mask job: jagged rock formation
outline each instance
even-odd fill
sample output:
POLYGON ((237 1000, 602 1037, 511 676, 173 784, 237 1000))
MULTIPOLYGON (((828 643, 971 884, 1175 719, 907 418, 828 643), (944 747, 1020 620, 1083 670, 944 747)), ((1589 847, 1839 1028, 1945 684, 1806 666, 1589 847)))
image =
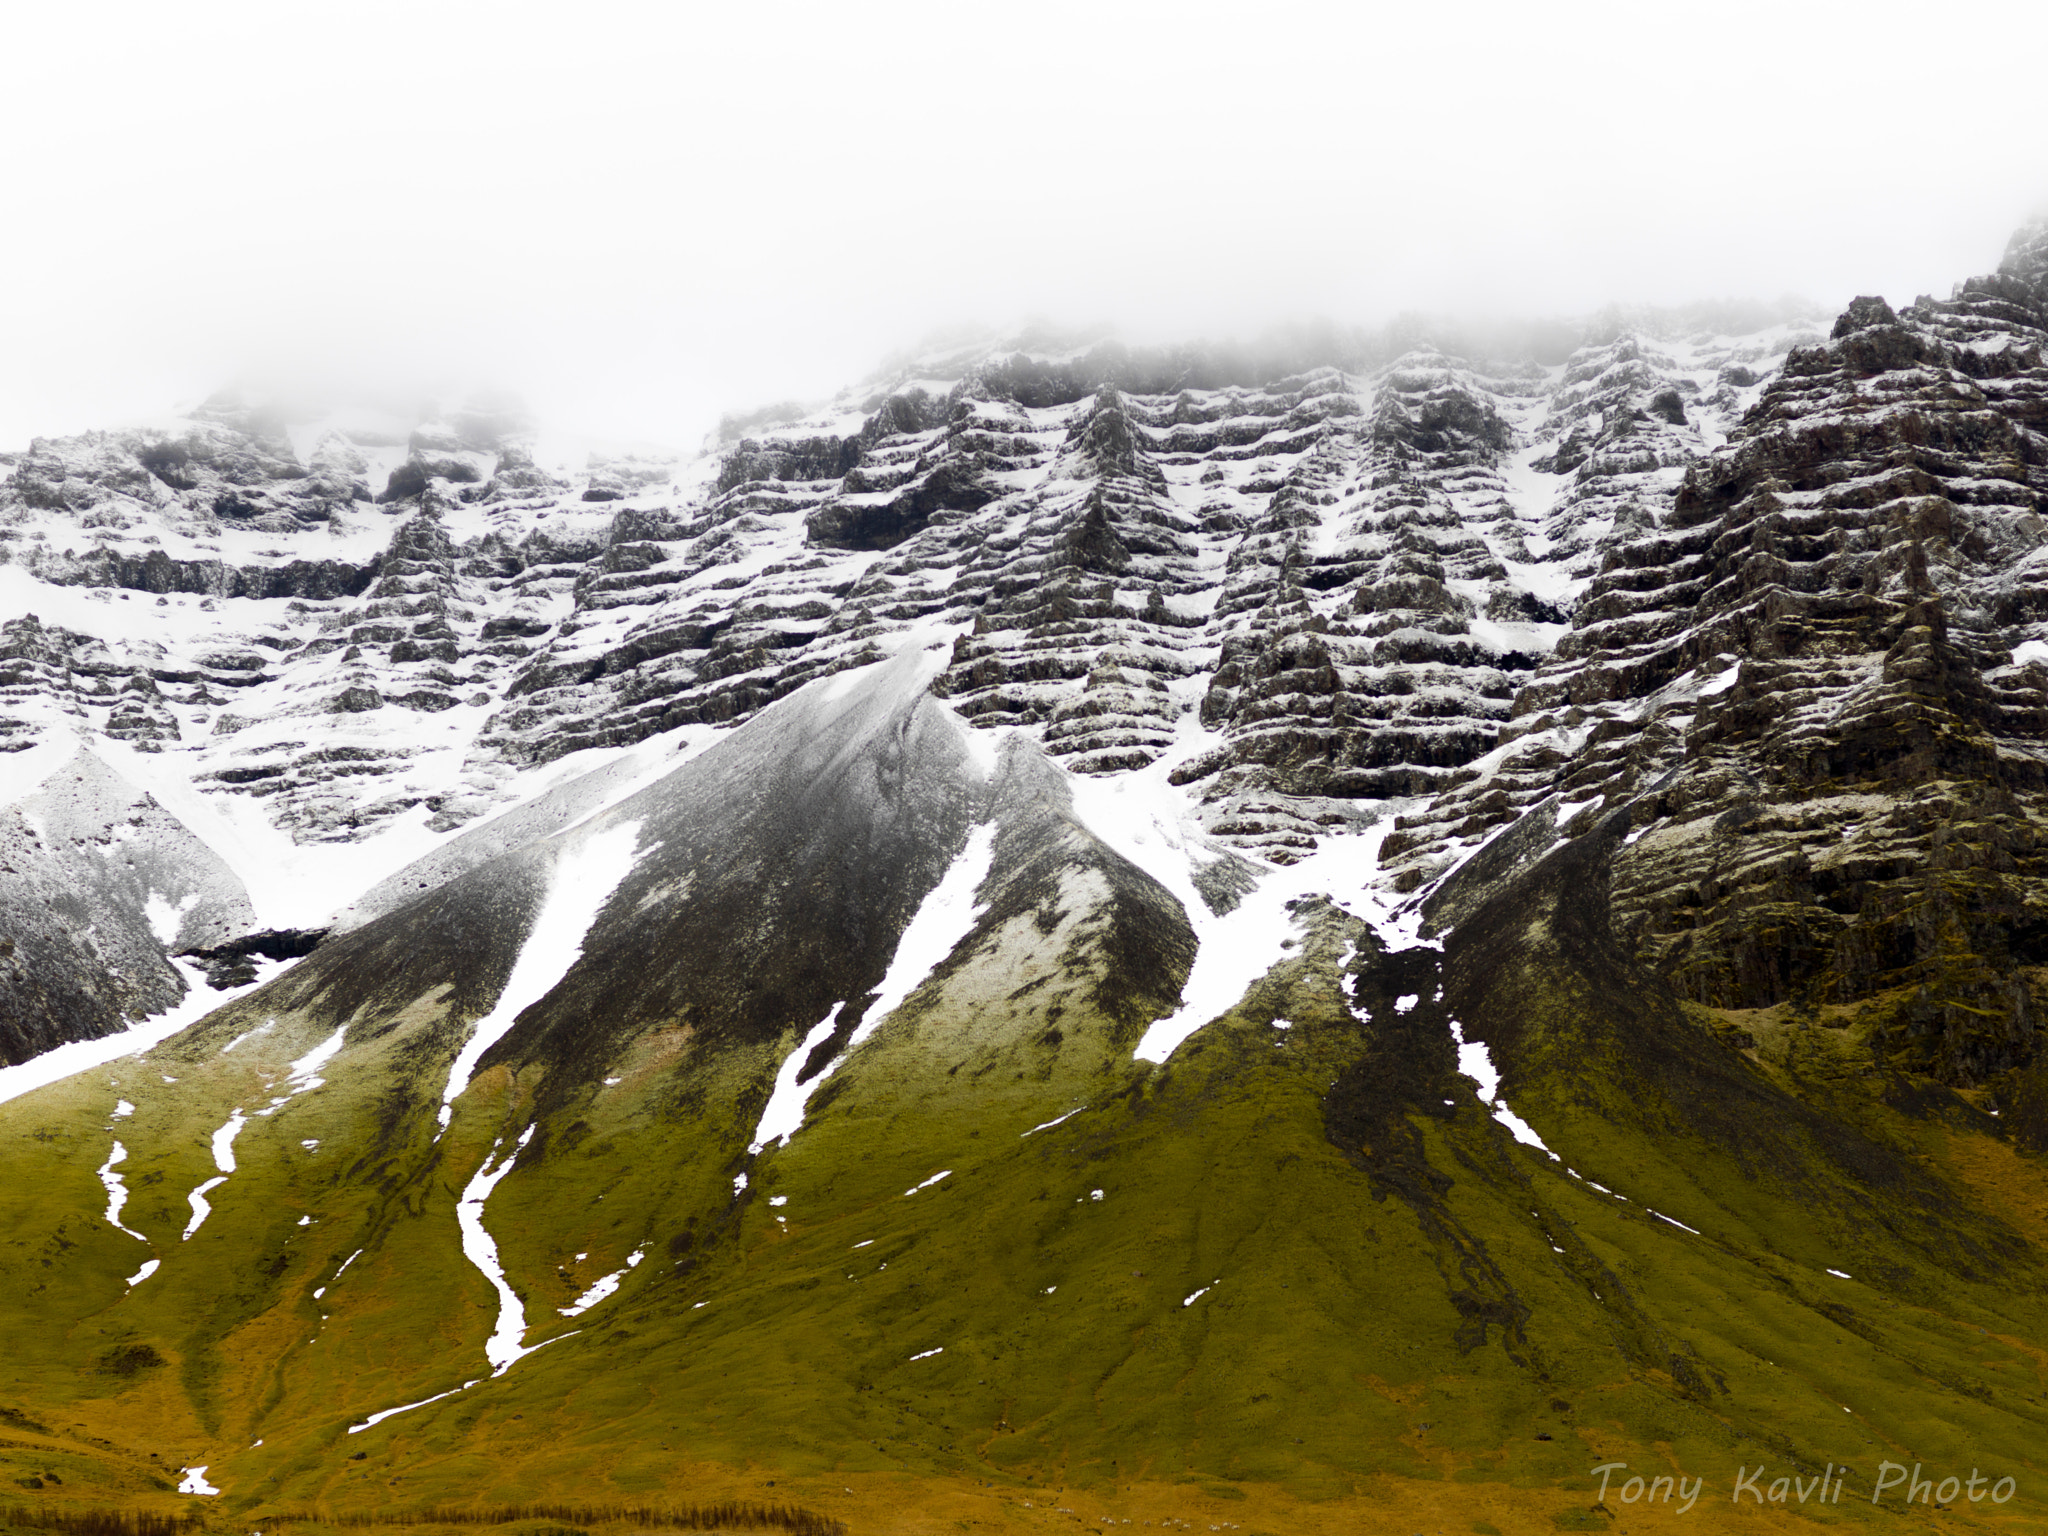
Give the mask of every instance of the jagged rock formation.
POLYGON ((1402 822, 1385 847, 1408 885, 1554 790, 1578 813, 1565 832, 1590 828, 1602 809, 1629 802, 1637 837, 1616 862, 1616 922, 1686 997, 1720 1008, 1847 1009, 1876 1031, 1892 1059, 1955 1083, 1976 1084, 2033 1058, 2048 895, 2040 853, 2048 695, 2039 590, 2048 532, 2048 264, 2040 225, 2018 235, 2000 271, 1894 313, 1880 298, 1857 299, 1822 344, 1794 349, 1726 445, 1691 464, 1666 517, 1611 546, 1552 661, 1517 694, 1508 742, 1433 807, 1402 822))

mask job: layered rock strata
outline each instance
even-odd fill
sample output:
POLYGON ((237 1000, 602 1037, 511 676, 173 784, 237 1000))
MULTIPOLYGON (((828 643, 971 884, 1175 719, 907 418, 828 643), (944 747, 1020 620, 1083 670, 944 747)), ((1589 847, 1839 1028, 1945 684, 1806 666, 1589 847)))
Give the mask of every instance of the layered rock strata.
POLYGON ((1611 548, 1549 664, 1520 690, 1502 746, 1461 771, 1463 782, 1391 833, 1384 854, 1410 888, 1549 795, 1568 836, 1625 803, 1636 827, 1616 864, 1615 921, 1687 998, 1725 1010, 1795 1004, 1835 1023, 1863 1019, 1902 1064, 1968 1085, 2032 1058, 2048 901, 2040 843, 2048 808, 2048 616, 2040 596, 2048 547, 2048 258, 2039 226, 2017 236, 2000 271, 1895 312, 1880 298, 1857 299, 1823 343, 1794 349, 1723 447, 1689 465, 1666 518, 1611 548))

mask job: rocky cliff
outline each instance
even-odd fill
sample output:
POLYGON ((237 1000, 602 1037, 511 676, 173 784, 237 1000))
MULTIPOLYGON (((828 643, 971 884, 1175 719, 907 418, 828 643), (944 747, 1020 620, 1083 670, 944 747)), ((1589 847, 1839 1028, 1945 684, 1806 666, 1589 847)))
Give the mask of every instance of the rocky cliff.
POLYGON ((0 739, 16 749, 58 733, 125 752, 129 772, 216 807, 285 859, 384 838, 386 865, 530 795, 555 762, 733 726, 806 683, 935 634, 954 646, 937 691, 978 728, 1019 727, 1074 772, 1116 775, 1157 765, 1193 793, 1203 827, 1226 843, 1283 863, 1426 800, 1495 748, 1610 548, 1660 524, 1688 459, 1720 444, 1806 326, 1798 319, 1727 337, 1696 315, 1606 318, 1576 352, 1546 333, 1493 360, 1448 357, 1406 331, 1305 343, 1281 354, 982 347, 921 358, 813 413, 736 428, 694 459, 614 454, 545 465, 533 427, 510 408, 452 410, 415 423, 358 412, 297 421, 228 396, 158 426, 39 442, 9 459, 1 496, 0 739))
POLYGON ((1634 831, 1616 866, 1616 924, 1683 996, 1721 1010, 1792 1009, 1956 1085, 1978 1086, 2034 1059, 2045 896, 2039 853, 2048 680, 2040 592, 2048 531, 2048 274, 2040 225, 2017 235, 1999 271, 1895 312, 1880 298, 1857 299, 1822 342, 1794 348, 1723 444, 1689 464, 1662 517, 1612 541, 1553 655, 1517 692, 1502 744, 1429 808, 1402 817, 1383 850, 1409 886, 1546 797, 1569 804, 1568 834, 1626 803, 1634 831))

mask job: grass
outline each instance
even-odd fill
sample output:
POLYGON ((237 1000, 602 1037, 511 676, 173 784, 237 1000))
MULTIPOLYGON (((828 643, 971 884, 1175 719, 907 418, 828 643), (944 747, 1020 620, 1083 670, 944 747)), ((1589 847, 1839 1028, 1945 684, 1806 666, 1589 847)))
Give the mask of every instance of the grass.
MULTIPOLYGON (((791 1505, 727 1500, 712 1504, 664 1507, 543 1504, 398 1512, 269 1515, 263 1518, 266 1525, 321 1529, 358 1529, 374 1527, 495 1527, 524 1526, 588 1528, 619 1527, 636 1530, 735 1531, 781 1531, 796 1536, 847 1536, 843 1523, 791 1505)), ((0 1510, 0 1529, 59 1533, 63 1536, 182 1536, 212 1528, 213 1523, 200 1514, 170 1515, 116 1511, 41 1508, 0 1510)))
MULTIPOLYGON (((0 1110, 10 1180, 1 1195, 0 1405, 39 1427, 0 1423, 6 1479, 54 1471, 39 1508, 90 1500, 171 1519, 192 1506, 244 1530, 297 1521, 467 1525, 715 1504, 810 1509, 853 1530, 1074 1529, 1108 1517, 1294 1531, 1357 1529, 1365 1511, 1398 1511, 1410 1529, 1547 1531, 1594 1519, 1587 1469, 1604 1460, 1704 1478, 1721 1490, 1717 1530, 1882 1518, 1865 1507, 1748 1512, 1726 1501, 1737 1465, 1847 1466, 1865 1498, 1879 1458, 2019 1475, 2022 1499, 1945 1517, 1967 1529, 2040 1516, 2048 1367, 2039 1265, 2040 1160, 1965 1125, 1902 1113, 1866 1091, 1853 1114, 1923 1186, 1857 1182, 1819 1149, 1784 1167, 1675 1107, 1589 1019, 1599 1000, 1526 989, 1512 1098, 1582 1179, 1512 1139, 1437 1055, 1426 1000, 1407 1056, 1384 1006, 1363 1029, 1346 1008, 1336 969, 1359 931, 1329 911, 1310 915, 1299 950, 1160 1069, 1129 1061, 1126 1021, 1092 1008, 1088 959, 1021 1000, 1005 990, 1002 964, 965 965, 917 997, 817 1094, 803 1132, 750 1160, 744 1147, 780 1045, 699 1059, 681 1026, 640 1036, 609 1069, 621 1082, 562 1095, 488 1215, 541 1350, 498 1378, 350 1435, 368 1415, 477 1380, 497 1301, 456 1243, 455 1200, 494 1142, 525 1126, 540 1069, 483 1073, 436 1144, 430 1092, 450 1022, 431 999, 362 1027, 319 1091, 247 1126, 209 1222, 184 1244, 185 1192, 213 1173, 207 1138, 231 1106, 267 1104, 265 1080, 337 1022, 302 1011, 222 1057, 218 1044, 270 1016, 251 1009, 181 1055, 48 1090, 0 1110), (149 1235, 164 1269, 126 1293, 143 1245, 105 1226, 98 1169, 115 1134, 130 1148, 128 1224, 149 1235), (1392 1084, 1383 1116, 1333 1121, 1336 1084, 1392 1084), (615 1297, 573 1321, 555 1309, 642 1251, 615 1297), (226 1495, 203 1504, 172 1493, 178 1467, 205 1464, 226 1495), (139 1106, 132 1120, 104 1121, 117 1091, 139 1106)), ((1795 1134, 1796 1087, 1695 1029, 1698 1041, 1795 1134)))
POLYGON ((43 1507, 10 1509, 0 1505, 0 1529, 62 1533, 61 1536, 182 1536, 201 1528, 201 1522, 193 1516, 106 1510, 77 1510, 43 1507))
MULTIPOLYGON (((288 1515, 268 1517, 272 1523, 330 1525, 343 1528, 445 1526, 468 1527, 542 1523, 576 1527, 623 1526, 639 1529, 782 1531, 797 1536, 846 1536, 845 1524, 796 1507, 726 1500, 713 1504, 658 1508, 620 1505, 594 1506, 549 1503, 481 1508, 440 1508, 414 1512, 352 1513, 334 1516, 288 1515)), ((118 1533, 80 1532, 78 1536, 122 1536, 118 1533)), ((160 1536, 156 1533, 135 1533, 139 1536, 160 1536)))

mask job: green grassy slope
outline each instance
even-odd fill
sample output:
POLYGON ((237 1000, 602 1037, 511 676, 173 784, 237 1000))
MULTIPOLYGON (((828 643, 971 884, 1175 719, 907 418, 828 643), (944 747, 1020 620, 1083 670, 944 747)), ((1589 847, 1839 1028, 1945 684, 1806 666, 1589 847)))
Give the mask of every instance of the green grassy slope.
POLYGON ((21 1497, 173 1502, 150 1469, 206 1463, 234 1517, 553 1499, 653 1501, 776 1484, 902 1530, 936 1510, 1024 1529, 1046 1509, 1256 1508, 1310 1530, 1323 1512, 1393 1507, 1532 1531, 1587 1508, 1595 1463, 1704 1477, 1721 1509, 1738 1465, 1850 1470, 1846 1500, 1806 1519, 1861 1519, 1879 1459, 2015 1474, 2022 1496, 1999 1515, 2041 1519, 2048 1485, 2048 1315, 2042 1294, 2043 1168, 1983 1119, 1936 1112, 1877 1078, 1813 1092, 1717 1040, 1617 957, 1580 892, 1599 889, 1593 851, 1470 916, 1445 950, 1384 954, 1364 926, 1329 906, 1302 909, 1298 947, 1163 1068, 1130 1061, 1130 1045, 1179 982, 1118 986, 1087 902, 992 923, 826 1082, 788 1146, 745 1151, 778 1061, 796 1042, 704 1053, 680 1020, 634 1036, 599 1078, 546 1094, 544 1062, 481 1073, 437 1144, 432 1102, 458 1031, 440 993, 358 1019, 324 1086, 247 1125, 211 1218, 185 1243, 186 1192, 214 1173, 206 1138, 340 1021, 257 994, 170 1048, 1 1107, 0 1404, 108 1445, 71 1480, 21 1497), (500 1377, 350 1435, 350 1424, 481 1378, 497 1298, 458 1246, 455 1200, 496 1141, 506 1144, 549 1106, 486 1218, 542 1348, 500 1377), (1508 1096, 1560 1158, 1518 1144, 1458 1074, 1448 1017, 1493 1046, 1508 1096), (145 1245, 106 1226, 99 1168, 115 1135, 129 1147, 127 1224, 147 1235, 164 1268, 125 1293, 145 1245), (555 1309, 640 1251, 617 1294, 572 1321, 555 1309), (1024 953, 1041 953, 1043 984, 1019 991, 1024 953))

